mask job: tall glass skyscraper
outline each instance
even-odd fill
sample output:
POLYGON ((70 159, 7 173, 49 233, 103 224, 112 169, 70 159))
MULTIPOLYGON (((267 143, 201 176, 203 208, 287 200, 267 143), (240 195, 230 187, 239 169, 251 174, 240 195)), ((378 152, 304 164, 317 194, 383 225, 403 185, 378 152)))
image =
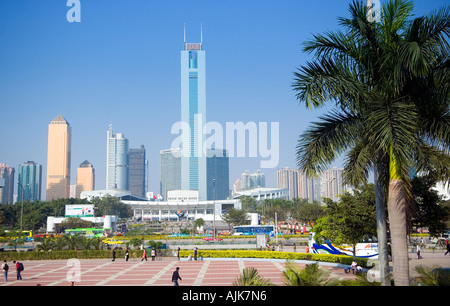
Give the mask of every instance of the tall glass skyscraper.
POLYGON ((183 147, 183 155, 181 159, 181 189, 188 190, 199 190, 199 200, 207 200, 207 180, 206 157, 203 151, 203 146, 205 139, 203 132, 206 120, 206 83, 205 60, 205 52, 202 48, 202 42, 198 43, 186 43, 186 39, 184 45, 184 49, 181 53, 181 121, 188 124, 190 128, 189 143, 184 145, 189 147, 183 147))
POLYGON ((121 133, 117 133, 113 132, 111 124, 107 132, 107 156, 106 179, 106 190, 112 190, 116 189, 119 190, 129 190, 129 170, 128 139, 121 133))
POLYGON ((42 174, 42 165, 36 163, 32 161, 27 162, 22 164, 18 166, 18 183, 23 186, 18 188, 17 201, 19 202, 23 200, 28 201, 36 202, 41 200, 42 174), (22 196, 22 187, 23 187, 23 199, 22 196))
POLYGON ((226 150, 220 149, 212 149, 208 150, 207 165, 207 200, 223 200, 227 199, 230 194, 229 185, 229 158, 226 150))
POLYGON ((160 151, 160 194, 163 196, 164 200, 167 200, 167 191, 176 190, 181 190, 181 153, 180 149, 167 149, 160 151))
POLYGON ((146 179, 147 173, 146 152, 145 148, 142 144, 141 147, 137 149, 129 149, 129 191, 134 195, 138 197, 145 198, 146 192, 146 179))
POLYGON ((4 204, 6 203, 13 204, 14 196, 14 180, 15 168, 11 167, 4 163, 0 163, 0 204, 4 204))

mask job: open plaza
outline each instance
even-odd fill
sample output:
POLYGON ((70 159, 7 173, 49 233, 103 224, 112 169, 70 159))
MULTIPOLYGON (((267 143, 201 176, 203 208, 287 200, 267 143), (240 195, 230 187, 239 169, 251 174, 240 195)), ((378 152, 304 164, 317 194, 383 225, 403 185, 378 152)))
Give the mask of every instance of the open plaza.
MULTIPOLYGON (((175 257, 163 257, 162 260, 155 260, 141 261, 141 258, 131 258, 127 261, 123 258, 117 258, 114 262, 110 259, 30 260, 23 261, 25 269, 22 273, 22 280, 16 280, 16 269, 10 268, 7 283, 1 278, 0 287, 9 286, 139 286, 172 286, 171 277, 176 268, 180 266, 180 275, 182 279, 179 286, 232 286, 236 278, 240 276, 244 268, 255 267, 264 279, 269 279, 273 284, 283 286, 283 273, 286 264, 285 260, 222 258, 205 258, 200 261, 189 261, 182 257, 180 261, 175 257)), ((414 253, 409 253, 410 263, 410 274, 412 278, 416 277, 415 267, 419 265, 430 267, 439 266, 445 268, 450 268, 450 256, 442 253, 422 253, 423 259, 418 259, 414 253)), ((331 277, 351 279, 355 277, 352 273, 346 274, 343 269, 349 266, 338 264, 321 262, 319 266, 331 270, 331 277)), ((294 261, 301 267, 313 262, 301 261, 294 261)), ((10 267, 13 259, 11 257, 10 267)))

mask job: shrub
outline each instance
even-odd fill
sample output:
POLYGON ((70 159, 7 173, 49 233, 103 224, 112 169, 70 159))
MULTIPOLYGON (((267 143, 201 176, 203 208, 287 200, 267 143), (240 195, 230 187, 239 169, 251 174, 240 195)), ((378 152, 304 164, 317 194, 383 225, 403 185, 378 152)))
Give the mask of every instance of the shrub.
MULTIPOLYGON (((341 255, 318 254, 290 252, 268 251, 232 250, 198 250, 197 257, 212 258, 250 258, 273 259, 296 260, 302 260, 326 262, 340 263, 347 265, 351 265, 353 259, 351 256, 341 255)), ((192 250, 180 250, 180 257, 187 257, 194 254, 192 250)), ((357 258, 358 265, 366 266, 367 259, 363 258, 357 258)))

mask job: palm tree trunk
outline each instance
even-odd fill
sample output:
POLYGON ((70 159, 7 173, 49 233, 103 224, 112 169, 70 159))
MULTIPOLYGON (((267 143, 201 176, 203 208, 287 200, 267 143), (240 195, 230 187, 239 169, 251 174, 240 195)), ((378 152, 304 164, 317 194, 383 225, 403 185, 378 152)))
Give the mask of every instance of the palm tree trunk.
POLYGON ((378 254, 380 272, 381 286, 390 286, 390 281, 386 278, 389 274, 389 264, 387 236, 386 214, 385 203, 385 194, 381 179, 379 176, 381 172, 378 170, 378 166, 375 166, 375 186, 376 208, 377 230, 378 245, 379 255, 378 254))
POLYGON ((402 179, 400 165, 391 145, 390 160, 390 176, 388 200, 389 228, 390 227, 393 268, 394 282, 396 286, 409 286, 409 267, 407 245, 406 202, 406 197, 402 179))

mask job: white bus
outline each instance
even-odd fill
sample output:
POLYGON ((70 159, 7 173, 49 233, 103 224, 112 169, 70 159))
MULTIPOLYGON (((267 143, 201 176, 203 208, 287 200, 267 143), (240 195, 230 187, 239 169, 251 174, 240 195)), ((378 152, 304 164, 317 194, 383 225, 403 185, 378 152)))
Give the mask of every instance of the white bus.
MULTIPOLYGON (((314 233, 310 232, 308 240, 309 253, 327 254, 340 255, 344 255, 353 256, 352 246, 342 245, 338 246, 328 241, 322 244, 316 244, 314 238, 314 233)), ((368 240, 356 244, 355 253, 356 257, 368 258, 373 259, 378 259, 378 245, 377 241, 368 240)))

